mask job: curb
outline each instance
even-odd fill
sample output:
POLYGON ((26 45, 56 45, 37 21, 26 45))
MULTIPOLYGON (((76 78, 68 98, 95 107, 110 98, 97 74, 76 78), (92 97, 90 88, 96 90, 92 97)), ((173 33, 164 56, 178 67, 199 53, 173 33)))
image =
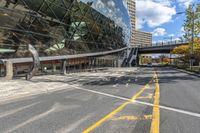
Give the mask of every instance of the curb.
POLYGON ((172 67, 172 68, 181 72, 187 73, 187 74, 195 76, 200 78, 200 74, 195 74, 197 73, 190 72, 186 70, 176 68, 172 67))

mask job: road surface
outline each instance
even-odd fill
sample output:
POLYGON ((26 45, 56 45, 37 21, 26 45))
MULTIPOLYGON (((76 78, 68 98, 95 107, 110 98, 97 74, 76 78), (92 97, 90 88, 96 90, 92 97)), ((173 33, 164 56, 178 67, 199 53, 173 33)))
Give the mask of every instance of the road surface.
POLYGON ((110 69, 98 72, 69 75, 67 80, 62 80, 60 76, 56 79, 45 79, 45 76, 39 80, 31 81, 37 85, 41 82, 50 83, 65 84, 69 87, 57 91, 44 93, 0 102, 0 132, 3 133, 69 133, 93 132, 91 133, 146 133, 150 132, 155 133, 200 133, 200 79, 196 77, 168 68, 148 68, 126 69, 110 69))

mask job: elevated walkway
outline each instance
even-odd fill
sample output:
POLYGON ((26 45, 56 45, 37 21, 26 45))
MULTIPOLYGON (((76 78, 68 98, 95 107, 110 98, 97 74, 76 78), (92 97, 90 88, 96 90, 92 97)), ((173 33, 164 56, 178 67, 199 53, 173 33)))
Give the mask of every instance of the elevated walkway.
POLYGON ((172 42, 165 42, 152 44, 152 46, 146 46, 140 47, 138 52, 140 53, 138 54, 155 54, 159 53, 157 54, 162 53, 170 53, 175 47, 183 45, 188 45, 190 44, 186 41, 176 42, 178 41, 174 41, 172 42))

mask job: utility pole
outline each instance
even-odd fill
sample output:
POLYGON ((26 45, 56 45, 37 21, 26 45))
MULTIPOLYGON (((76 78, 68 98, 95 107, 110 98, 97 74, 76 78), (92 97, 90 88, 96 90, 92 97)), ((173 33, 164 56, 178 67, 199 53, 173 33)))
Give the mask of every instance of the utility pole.
POLYGON ((192 17, 192 42, 191 51, 190 64, 190 69, 192 70, 194 59, 194 35, 195 21, 195 12, 193 8, 192 17))

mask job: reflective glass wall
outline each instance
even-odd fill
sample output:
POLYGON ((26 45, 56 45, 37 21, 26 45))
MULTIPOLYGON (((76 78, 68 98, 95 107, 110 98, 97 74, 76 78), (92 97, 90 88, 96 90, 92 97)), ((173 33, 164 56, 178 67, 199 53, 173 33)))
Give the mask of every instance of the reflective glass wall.
POLYGON ((61 55, 72 54, 96 52, 113 50, 122 48, 128 45, 131 33, 131 26, 126 4, 125 4, 124 0, 44 0, 0 0, 0 58, 17 57, 27 57, 31 55, 27 50, 27 44, 32 44, 37 50, 41 56, 61 55))

